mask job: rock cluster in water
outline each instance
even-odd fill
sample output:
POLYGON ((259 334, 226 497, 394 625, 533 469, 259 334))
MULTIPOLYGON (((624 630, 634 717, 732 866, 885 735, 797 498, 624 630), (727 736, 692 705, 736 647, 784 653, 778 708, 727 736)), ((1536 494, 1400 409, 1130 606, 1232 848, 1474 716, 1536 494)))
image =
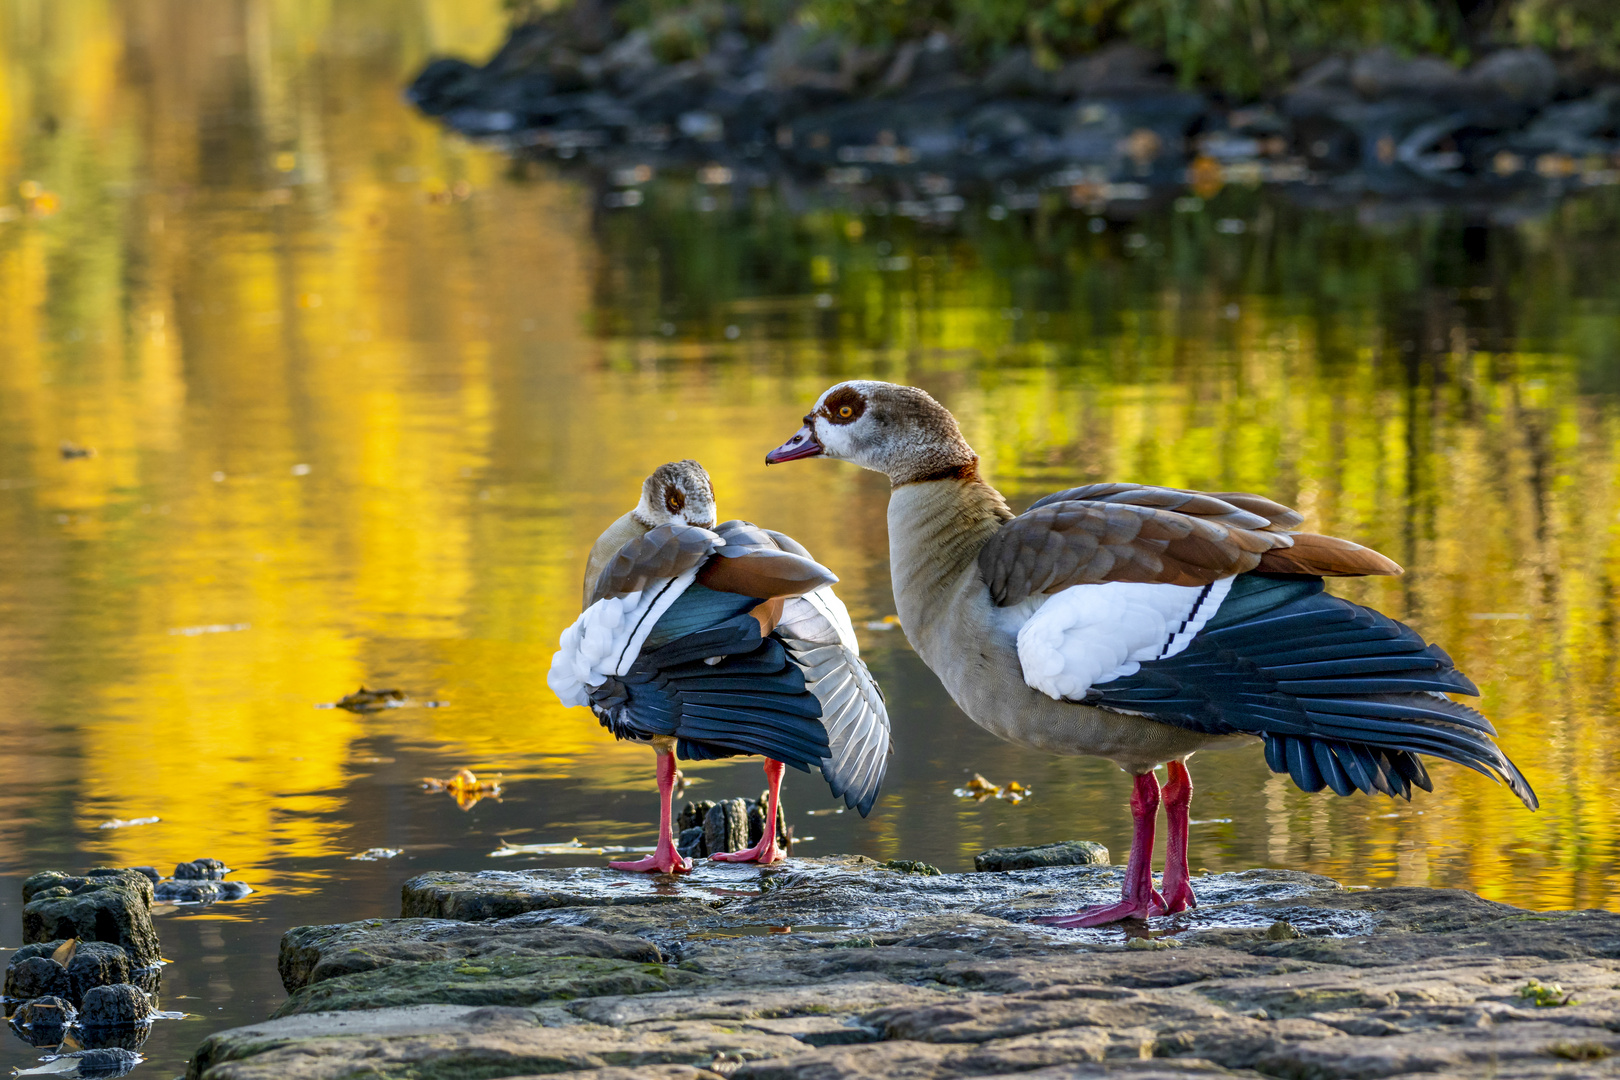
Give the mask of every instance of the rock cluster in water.
MULTIPOLYGON (((676 818, 675 825, 678 853, 688 858, 704 858, 714 854, 739 851, 757 844, 764 836, 767 797, 763 795, 758 800, 732 799, 717 802, 708 800, 686 803, 676 818)), ((775 829, 778 842, 785 850, 790 841, 785 812, 780 805, 775 829)))
POLYGON ((173 879, 165 879, 152 867, 94 869, 80 877, 52 870, 29 876, 22 885, 24 945, 11 955, 4 974, 4 1010, 14 1032, 33 1046, 71 1051, 57 1055, 81 1075, 121 1075, 141 1060, 133 1051, 143 1043, 157 1014, 152 998, 160 986, 161 953, 152 915, 155 902, 192 903, 242 896, 252 891, 244 884, 219 881, 230 870, 213 858, 178 864, 173 879))
MULTIPOLYGON (((271 1021, 209 1036, 191 1063, 190 1080, 308 1080, 344 1077, 534 1077, 817 1080, 1021 1075, 1039 1080, 1096 1076, 1301 1078, 1614 1076, 1620 1050, 1620 915, 1599 911, 1536 914, 1458 891, 1417 888, 1349 890, 1316 875, 1264 870, 1199 877, 1200 909, 1144 925, 1062 932, 1031 920, 1117 895, 1121 871, 1101 864, 943 875, 902 872, 860 857, 832 857, 760 868, 706 864, 678 880, 585 869, 423 874, 404 885, 402 919, 292 929, 284 936, 279 966, 289 997, 271 1021)), ((1070 854, 1096 862, 1087 846, 1070 854)))
POLYGON ((607 193, 608 206, 639 205, 638 185, 656 165, 704 166, 697 176, 708 184, 749 184, 784 171, 849 187, 887 182, 903 201, 896 211, 922 217, 961 210, 960 190, 989 187, 1015 209, 1052 187, 1091 207, 1144 199, 1165 187, 1217 188, 1225 181, 1266 181, 1326 188, 1327 192, 1495 199, 1531 188, 1542 194, 1615 181, 1620 139, 1620 85, 1594 85, 1590 71, 1564 68, 1536 47, 1491 52, 1463 71, 1436 57, 1402 58, 1384 47, 1325 59, 1262 102, 1237 107, 1180 85, 1159 56, 1133 45, 1116 45, 1048 71, 1026 49, 1014 48, 984 70, 968 71, 951 38, 939 33, 886 48, 862 48, 789 21, 765 41, 746 35, 739 14, 728 6, 725 17, 696 38, 674 42, 655 25, 612 38, 600 24, 559 16, 516 27, 502 49, 482 67, 449 57, 428 63, 409 88, 410 100, 461 133, 606 165, 621 191, 607 193))

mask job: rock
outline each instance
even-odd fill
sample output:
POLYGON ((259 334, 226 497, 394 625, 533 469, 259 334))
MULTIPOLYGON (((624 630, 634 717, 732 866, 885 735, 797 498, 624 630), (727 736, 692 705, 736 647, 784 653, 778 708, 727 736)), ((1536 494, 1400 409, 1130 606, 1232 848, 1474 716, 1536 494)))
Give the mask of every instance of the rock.
POLYGON ((165 880, 158 883, 155 888, 155 900, 167 903, 205 903, 220 899, 224 893, 223 883, 210 881, 188 880, 165 880))
POLYGON ((890 872, 870 858, 830 857, 761 868, 704 864, 672 886, 597 868, 423 875, 406 886, 406 910, 429 903, 477 918, 509 906, 534 905, 529 914, 490 923, 409 918, 296 929, 283 938, 284 1019, 209 1036, 191 1064, 192 1080, 301 1080, 377 1071, 434 1076, 588 1073, 591 1077, 702 1076, 824 1078, 1019 1075, 1028 1077, 1265 1075, 1333 1080, 1439 1071, 1443 1075, 1554 1076, 1565 1053, 1591 1062, 1620 1047, 1620 915, 1603 912, 1534 914, 1453 890, 1407 888, 1348 891, 1322 876, 1267 870, 1197 877, 1200 908, 1141 926, 1058 931, 1029 920, 1118 895, 1119 869, 1077 864, 935 876, 890 872), (1542 1010, 1516 993, 1532 980, 1560 983, 1575 1003, 1542 1010))
POLYGON ((60 997, 48 996, 25 1002, 17 1007, 10 1020, 13 1032, 19 1039, 32 1046, 43 1048, 56 1048, 69 1034, 69 1028, 78 1015, 72 1005, 60 997))
POLYGON ((706 857, 706 852, 703 840, 703 829, 701 825, 681 830, 677 837, 677 852, 687 858, 699 858, 706 857))
POLYGON ((1103 97, 1126 96, 1141 92, 1160 92, 1174 89, 1174 80, 1165 72, 1166 62, 1160 54, 1130 43, 1116 43, 1067 64, 1054 77, 1051 85, 1054 92, 1067 97, 1103 97))
POLYGON ((1347 87, 1351 86, 1351 70, 1350 61, 1342 55, 1334 55, 1317 62, 1300 74, 1293 85, 1295 89, 1308 88, 1347 87))
POLYGON ((1466 73, 1467 82, 1478 92, 1500 98, 1532 110, 1541 108, 1551 101, 1558 87, 1559 75, 1555 64, 1541 49, 1534 47, 1501 49, 1478 61, 1466 73))
POLYGON ((222 861, 210 858, 202 858, 177 865, 172 877, 179 880, 195 880, 216 881, 223 880, 230 871, 222 861))
POLYGON ((25 942, 36 943, 77 937, 81 942, 97 941, 120 945, 129 955, 133 967, 150 967, 160 960, 159 942, 149 914, 154 895, 152 882, 142 874, 123 870, 115 875, 75 878, 60 874, 37 874, 24 881, 23 933, 25 942))
POLYGON ((152 1010, 149 1001, 140 988, 128 983, 92 987, 86 992, 79 1010, 79 1024, 86 1028, 130 1026, 149 1020, 152 1010))
POLYGON ((1026 47, 1019 46, 1009 50, 987 70, 982 80, 984 88, 989 94, 1006 97, 1045 96, 1053 91, 1053 74, 1044 70, 1037 64, 1031 51, 1026 47))
POLYGON ((1101 866, 1110 865, 1109 853, 1106 847, 1096 842, 1079 840, 1037 846, 993 848, 974 857, 974 869, 979 872, 1025 870, 1045 867, 1074 865, 1101 866))
POLYGON ((5 976, 4 993, 6 997, 21 1000, 49 997, 67 998, 71 993, 68 969, 48 955, 23 955, 20 951, 8 965, 5 976))
POLYGON ((115 944, 96 942, 80 942, 66 968, 70 984, 71 1000, 81 1003, 90 989, 100 986, 128 983, 131 978, 131 967, 128 955, 123 948, 115 944))
POLYGON ((659 964, 592 958, 540 956, 488 956, 471 959, 398 963, 367 971, 332 977, 296 990, 274 1015, 285 1016, 308 1012, 385 1008, 427 1003, 476 1005, 531 1006, 549 1001, 655 992, 708 984, 711 980, 702 975, 659 964))
POLYGON ((23 1003, 12 1016, 13 1024, 20 1027, 42 1030, 57 1030, 77 1019, 77 1011, 69 1002, 57 996, 43 996, 23 1003))
POLYGON ((665 959, 653 943, 638 937, 569 926, 556 926, 527 915, 476 926, 452 920, 426 919, 374 920, 357 924, 297 927, 282 936, 278 966, 284 987, 289 993, 327 979, 390 966, 398 963, 514 956, 567 956, 658 963, 665 959))
POLYGON ((1398 96, 1447 101, 1462 101, 1471 91, 1470 83, 1455 67, 1433 56, 1403 58, 1385 45, 1359 53, 1351 63, 1349 77, 1351 86, 1366 99, 1375 100, 1398 96))
POLYGON ((748 846, 749 828, 747 803, 739 798, 721 801, 710 807, 706 813, 703 822, 703 831, 705 854, 739 851, 748 846))

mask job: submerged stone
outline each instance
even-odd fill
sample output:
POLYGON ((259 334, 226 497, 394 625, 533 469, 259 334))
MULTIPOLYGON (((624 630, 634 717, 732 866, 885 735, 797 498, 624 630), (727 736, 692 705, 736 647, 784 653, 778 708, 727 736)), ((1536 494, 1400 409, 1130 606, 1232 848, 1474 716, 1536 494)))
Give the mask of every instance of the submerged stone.
POLYGON ((1036 846, 994 848, 976 855, 974 859, 974 869, 981 872, 1023 870, 1054 866, 1083 865, 1110 866, 1109 852, 1105 846, 1092 841, 1077 840, 1036 846))
POLYGON ((48 955, 23 955, 19 952, 8 965, 5 977, 4 992, 6 997, 21 1000, 45 997, 68 997, 70 993, 70 983, 67 969, 48 955))
POLYGON ((203 858, 177 864, 173 877, 180 880, 193 880, 220 881, 230 872, 228 867, 220 860, 209 858, 203 858))
POLYGON ((133 1026, 150 1018, 152 1008, 146 996, 139 987, 126 983, 92 987, 85 994, 79 1012, 79 1022, 84 1028, 133 1026))

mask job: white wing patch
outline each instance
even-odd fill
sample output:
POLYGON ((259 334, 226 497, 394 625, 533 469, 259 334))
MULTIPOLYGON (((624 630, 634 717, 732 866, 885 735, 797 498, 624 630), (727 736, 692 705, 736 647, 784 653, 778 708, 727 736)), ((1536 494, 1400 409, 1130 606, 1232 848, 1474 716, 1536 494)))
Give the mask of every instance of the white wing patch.
POLYGON ((1073 586, 1047 599, 1017 631, 1017 648, 1026 684, 1057 700, 1083 700, 1090 687, 1135 674, 1143 663, 1178 655, 1213 616, 1231 589, 1231 577, 1206 586, 1129 583, 1113 583, 1073 586))
POLYGON ((592 604, 560 637, 558 651, 554 654, 547 682, 565 706, 588 705, 590 689, 601 685, 609 675, 624 675, 637 658, 644 643, 661 616, 697 578, 697 567, 686 573, 621 597, 606 597, 592 604))

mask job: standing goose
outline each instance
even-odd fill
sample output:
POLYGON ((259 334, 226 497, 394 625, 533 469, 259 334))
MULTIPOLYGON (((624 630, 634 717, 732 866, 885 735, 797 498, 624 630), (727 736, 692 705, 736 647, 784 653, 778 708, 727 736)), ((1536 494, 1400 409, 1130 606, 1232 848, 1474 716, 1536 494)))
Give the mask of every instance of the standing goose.
POLYGON ((674 757, 702 760, 746 754, 764 755, 769 794, 763 837, 749 850, 712 855, 712 859, 767 864, 785 857, 776 842, 779 789, 785 763, 806 772, 818 765, 835 795, 865 816, 876 798, 889 755, 888 719, 880 691, 862 661, 847 610, 829 586, 838 579, 790 537, 737 520, 716 525, 712 481, 698 462, 687 460, 662 465, 646 479, 637 507, 610 525, 592 547, 585 572, 583 614, 562 635, 547 681, 564 705, 587 705, 617 738, 650 743, 656 752, 661 830, 654 855, 610 865, 617 869, 666 873, 689 872, 692 863, 677 852, 671 825, 671 799, 676 773, 674 757))
POLYGON ((977 459, 950 412, 922 390, 874 381, 849 381, 826 390, 793 438, 766 456, 767 465, 823 455, 887 474, 892 485, 888 514, 893 590, 906 636, 970 719, 1003 739, 1048 752, 1104 757, 1133 775, 1133 840, 1120 902, 1045 921, 1064 926, 1093 926, 1195 907, 1186 857, 1192 783, 1184 762, 1199 749, 1258 735, 1271 771, 1288 773, 1301 789, 1410 795, 1412 786, 1433 790, 1419 755, 1437 756, 1498 777, 1532 810, 1539 804, 1527 780, 1490 739, 1495 730, 1484 716, 1444 695, 1478 693, 1445 653, 1393 618, 1324 593, 1322 577, 1401 573, 1400 567, 1376 552, 1344 540, 1293 531, 1303 516, 1266 498, 1242 493, 1209 494, 1123 483, 1094 484, 1048 495, 1019 516, 978 474, 977 459), (1152 769, 1168 764, 1164 798, 1169 830, 1162 894, 1153 887, 1151 856, 1161 789, 1152 769))

